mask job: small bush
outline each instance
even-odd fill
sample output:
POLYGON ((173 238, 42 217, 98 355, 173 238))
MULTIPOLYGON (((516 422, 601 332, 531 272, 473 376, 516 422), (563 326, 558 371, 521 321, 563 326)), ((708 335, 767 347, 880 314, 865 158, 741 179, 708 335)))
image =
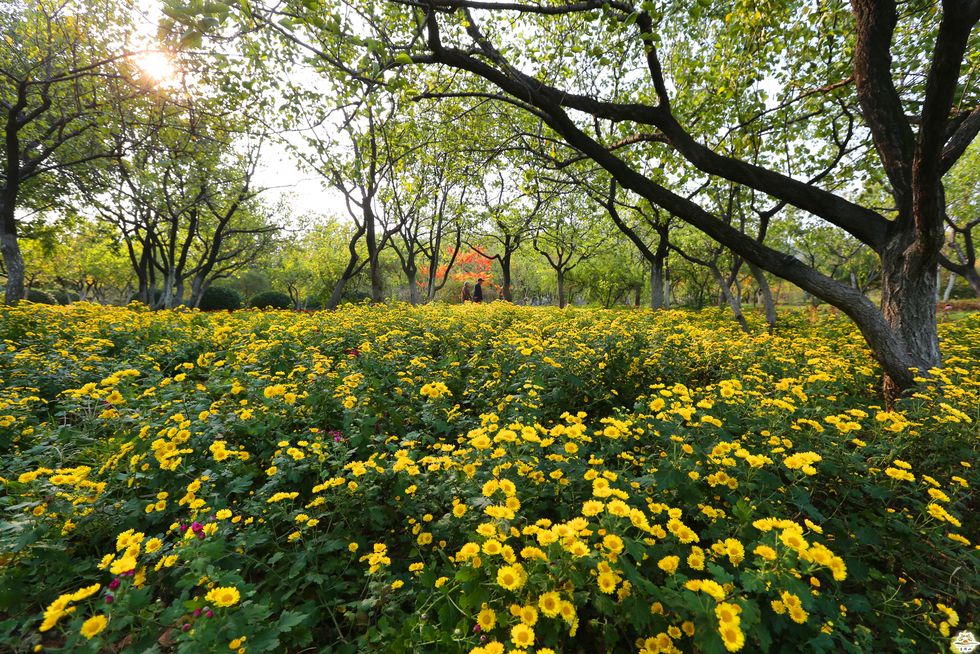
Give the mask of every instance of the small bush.
POLYGON ((267 309, 287 309, 292 308, 293 304, 292 300, 287 294, 276 291, 267 291, 253 296, 249 301, 249 306, 254 308, 267 309))
POLYGON ((58 300, 48 292, 38 289, 31 289, 27 292, 26 299, 31 302, 42 304, 56 305, 59 304, 58 300))
POLYGON ((52 292, 51 294, 57 301, 60 305, 67 305, 80 300, 79 294, 74 291, 63 289, 59 289, 52 292))
POLYGON ((226 310, 236 310, 242 308, 242 297, 238 292, 231 288, 219 286, 210 286, 204 292, 197 307, 203 311, 226 310))
POLYGON ((349 288, 344 290, 341 296, 341 303, 348 303, 357 304, 362 302, 371 300, 371 295, 367 292, 349 288))

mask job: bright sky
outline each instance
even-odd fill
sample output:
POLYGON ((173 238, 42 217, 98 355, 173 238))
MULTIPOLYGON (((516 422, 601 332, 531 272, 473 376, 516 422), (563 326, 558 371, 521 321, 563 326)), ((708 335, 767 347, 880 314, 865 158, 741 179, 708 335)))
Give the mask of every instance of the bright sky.
POLYGON ((333 215, 345 221, 348 215, 341 195, 337 192, 326 187, 315 174, 302 170, 295 159, 282 145, 275 143, 268 143, 263 146, 262 157, 256 175, 258 185, 269 189, 262 195, 270 205, 275 205, 282 201, 289 207, 294 218, 309 214, 316 216, 333 215))
MULTIPOLYGON (((263 146, 261 162, 256 172, 257 185, 268 189, 262 196, 270 206, 277 206, 284 201, 294 219, 305 215, 316 216, 335 216, 345 221, 348 215, 342 196, 336 191, 326 187, 315 174, 305 170, 283 145, 269 141, 263 146)), ((149 75, 165 86, 167 77, 173 76, 173 65, 164 53, 150 53, 140 57, 137 64, 149 75)), ((140 34, 136 35, 136 40, 146 42, 152 49, 160 15, 158 1, 141 6, 144 21, 140 34)))

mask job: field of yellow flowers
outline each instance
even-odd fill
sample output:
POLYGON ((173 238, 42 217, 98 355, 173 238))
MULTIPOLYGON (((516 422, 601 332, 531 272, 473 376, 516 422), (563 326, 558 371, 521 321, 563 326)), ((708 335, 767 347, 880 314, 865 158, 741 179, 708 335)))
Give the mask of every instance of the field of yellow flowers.
POLYGON ((878 400, 879 374, 851 323, 828 313, 787 312, 776 335, 743 335, 721 312, 562 310, 508 306, 349 307, 334 313, 158 311, 79 304, 64 307, 24 304, 0 309, 0 650, 94 652, 370 652, 559 653, 948 651, 951 636, 973 626, 978 592, 976 461, 980 415, 980 314, 940 326, 946 366, 924 380, 918 392, 887 412, 878 400))

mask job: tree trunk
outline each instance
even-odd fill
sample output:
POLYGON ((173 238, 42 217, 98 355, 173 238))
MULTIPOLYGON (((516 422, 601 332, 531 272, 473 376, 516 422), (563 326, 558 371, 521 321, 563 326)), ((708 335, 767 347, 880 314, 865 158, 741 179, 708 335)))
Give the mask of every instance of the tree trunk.
POLYGON ((413 306, 419 304, 419 290, 417 282, 417 269, 414 267, 410 267, 405 271, 409 287, 409 292, 410 302, 413 306))
POLYGON ((508 302, 513 302, 511 268, 511 252, 505 249, 505 252, 499 259, 502 271, 502 289, 503 299, 508 302))
POLYGON ((25 298, 24 274, 25 270, 24 263, 15 232, 4 229, 0 235, 0 246, 7 275, 7 280, 5 292, 5 300, 7 304, 13 304, 25 298))
POLYGON ((777 320, 775 305, 771 289, 763 271, 756 265, 749 263, 749 268, 757 283, 762 297, 768 329, 770 334, 774 334, 777 320))
POLYGON ((25 298, 25 291, 24 280, 25 270, 23 257, 18 243, 15 216, 15 206, 8 190, 0 201, 0 246, 7 275, 7 280, 5 292, 5 300, 7 304, 12 304, 25 298))
POLYGON ((947 283, 946 288, 943 294, 942 301, 948 302, 950 298, 955 286, 956 274, 950 271, 947 283))
POLYGON ((665 303, 664 287, 665 283, 663 258, 655 257, 651 261, 650 283, 651 299, 650 309, 657 310, 665 307, 665 303))
POLYGON ((735 319, 746 334, 750 333, 748 324, 742 313, 739 298, 731 292, 730 288, 721 274, 717 267, 712 266, 711 271, 720 290, 723 299, 729 305, 733 312, 735 319))
POLYGON ((348 244, 349 260, 345 269, 335 286, 326 307, 329 310, 337 309, 344 290, 348 282, 357 273, 359 257, 357 250, 357 244, 360 239, 365 233, 364 227, 359 227, 350 240, 348 244))
POLYGON ((566 304, 565 273, 564 269, 557 269, 557 287, 559 308, 565 308, 566 304))
POLYGON ((384 301, 383 288, 383 282, 380 267, 380 253, 377 245, 374 224, 374 216, 372 211, 365 211, 366 242, 368 253, 369 266, 371 283, 371 295, 373 303, 381 303, 384 301))
POLYGON ((203 294, 206 289, 204 282, 204 274, 198 274, 194 276, 191 285, 191 294, 188 300, 188 306, 192 308, 198 308, 203 294))
MULTIPOLYGON (((941 365, 937 325, 936 306, 938 251, 930 253, 908 229, 898 233, 886 244, 881 254, 882 280, 881 312, 888 324, 901 341, 908 365, 923 372, 941 365)), ((890 403, 899 395, 901 390, 913 386, 910 378, 916 374, 898 370, 886 361, 881 361, 886 373, 884 388, 886 402, 890 403)), ((877 352, 877 344, 866 334, 872 349, 877 352)))
POLYGON ((971 267, 965 271, 966 274, 962 275, 972 288, 978 299, 980 299, 980 276, 975 268, 971 267))

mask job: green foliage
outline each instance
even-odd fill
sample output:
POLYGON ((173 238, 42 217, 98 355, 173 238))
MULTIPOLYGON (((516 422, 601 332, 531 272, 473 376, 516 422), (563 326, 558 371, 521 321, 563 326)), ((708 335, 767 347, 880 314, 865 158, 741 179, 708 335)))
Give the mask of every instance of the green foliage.
POLYGON ((293 308, 293 303, 289 295, 278 291, 267 291, 258 294, 250 298, 248 304, 251 308, 270 309, 286 309, 293 308))
POLYGON ((242 308, 242 296, 235 290, 228 287, 211 285, 207 288, 202 295, 198 307, 203 311, 226 310, 234 310, 242 308))

